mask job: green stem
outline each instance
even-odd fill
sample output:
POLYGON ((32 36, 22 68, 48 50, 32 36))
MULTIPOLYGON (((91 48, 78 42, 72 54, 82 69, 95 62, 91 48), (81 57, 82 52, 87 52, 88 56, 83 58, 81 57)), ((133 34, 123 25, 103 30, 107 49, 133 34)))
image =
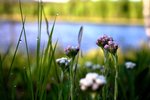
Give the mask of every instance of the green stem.
POLYGON ((3 68, 3 64, 2 59, 0 54, 0 77, 1 75, 0 80, 0 88, 2 92, 0 94, 1 98, 2 96, 4 100, 7 100, 7 94, 5 88, 6 90, 6 85, 4 81, 4 78, 3 73, 4 75, 3 68))
POLYGON ((74 75, 73 71, 74 63, 75 58, 72 58, 72 62, 70 68, 70 100, 73 100, 73 96, 74 84, 74 75))
POLYGON ((61 91, 60 89, 58 100, 62 100, 62 88, 61 86, 61 91))
POLYGON ((118 69, 117 65, 118 59, 116 54, 114 55, 112 55, 114 62, 115 72, 116 70, 115 77, 115 82, 114 95, 114 100, 117 100, 118 94, 118 81, 117 83, 118 77, 118 69))
POLYGON ((133 100, 135 97, 135 84, 134 86, 135 79, 133 74, 133 70, 129 70, 129 77, 130 75, 129 79, 130 89, 131 93, 130 100, 133 100))
POLYGON ((97 94, 95 93, 91 93, 91 98, 92 100, 96 100, 96 98, 97 94))
POLYGON ((62 83, 63 85, 64 74, 63 70, 61 73, 60 80, 60 88, 58 100, 62 100, 62 95, 63 87, 62 83))
MULTIPOLYGON (((109 59, 109 55, 108 50, 107 52, 104 48, 103 50, 104 56, 104 64, 105 68, 103 73, 106 77, 108 73, 108 67, 109 61, 108 63, 109 59)), ((102 96, 103 100, 106 100, 106 96, 107 88, 106 85, 104 88, 103 86, 102 92, 102 96)))

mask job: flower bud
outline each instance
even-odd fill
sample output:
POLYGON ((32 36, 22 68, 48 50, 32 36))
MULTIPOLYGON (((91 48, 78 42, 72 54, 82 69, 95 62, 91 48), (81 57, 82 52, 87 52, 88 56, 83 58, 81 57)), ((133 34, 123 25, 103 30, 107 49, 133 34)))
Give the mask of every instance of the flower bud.
POLYGON ((76 56, 79 51, 79 47, 75 47, 71 46, 73 47, 69 46, 65 49, 65 51, 66 55, 71 58, 74 58, 76 56))
POLYGON ((71 60, 67 58, 63 57, 62 58, 56 59, 56 63, 63 69, 61 70, 68 70, 69 68, 69 67, 71 60))
POLYGON ((103 48, 113 54, 115 54, 117 52, 118 46, 115 42, 114 44, 114 41, 112 37, 105 35, 101 37, 97 40, 96 44, 102 48, 103 48))
POLYGON ((98 38, 96 44, 101 47, 104 48, 105 45, 108 44, 108 41, 113 41, 113 38, 111 37, 106 36, 108 35, 103 35, 102 37, 98 38))

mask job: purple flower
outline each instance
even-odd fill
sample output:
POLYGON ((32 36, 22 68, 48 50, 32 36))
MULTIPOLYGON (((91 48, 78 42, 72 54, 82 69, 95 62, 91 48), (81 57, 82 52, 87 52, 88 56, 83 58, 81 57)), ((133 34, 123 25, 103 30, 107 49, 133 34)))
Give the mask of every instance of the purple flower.
POLYGON ((118 46, 117 44, 112 41, 109 41, 108 44, 105 45, 104 48, 105 49, 109 51, 111 53, 115 54, 117 52, 118 46))
POLYGON ((104 47, 104 49, 108 50, 110 47, 107 43, 104 47))
POLYGON ((116 43, 115 44, 113 38, 106 35, 105 35, 101 37, 97 40, 96 44, 102 48, 103 48, 111 53, 115 54, 117 52, 118 46, 116 43))
POLYGON ((108 44, 108 41, 113 41, 113 38, 106 35, 103 36, 99 38, 98 39, 96 43, 97 45, 103 48, 104 48, 105 45, 108 44))
POLYGON ((74 58, 77 54, 79 51, 79 47, 68 46, 65 50, 66 55, 71 58, 74 58))
POLYGON ((113 45, 113 41, 108 41, 108 45, 113 45))

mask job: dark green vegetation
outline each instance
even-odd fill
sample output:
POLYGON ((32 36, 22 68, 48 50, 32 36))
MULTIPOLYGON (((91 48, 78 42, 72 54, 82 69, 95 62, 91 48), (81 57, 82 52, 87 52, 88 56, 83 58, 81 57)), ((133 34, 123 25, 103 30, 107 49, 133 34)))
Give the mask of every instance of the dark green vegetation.
MULTIPOLYGON (((119 57, 118 61, 119 61, 118 67, 119 67, 118 93, 118 100, 149 100, 150 98, 150 89, 149 91, 150 85, 149 87, 150 81, 150 54, 149 49, 145 47, 142 47, 138 50, 130 50, 124 53, 118 53, 119 57), (127 69, 124 65, 126 61, 131 61, 136 63, 136 67, 132 69, 127 69)), ((8 99, 17 99, 17 98, 22 100, 31 99, 31 94, 29 85, 29 81, 28 79, 30 75, 27 69, 28 64, 26 59, 27 59, 26 55, 24 53, 18 52, 15 58, 15 60, 13 64, 13 68, 10 75, 9 82, 7 76, 9 67, 12 60, 13 55, 12 52, 7 52, 7 54, 3 53, 1 53, 0 62, 0 68, 1 68, 0 72, 1 76, 0 83, 0 97, 5 97, 8 99)), ((47 81, 43 89, 45 93, 45 95, 43 99, 45 98, 47 99, 58 100, 58 96, 59 97, 63 100, 67 100, 69 93, 69 79, 68 75, 65 75, 63 81, 61 81, 61 70, 58 66, 53 63, 49 66, 50 70, 47 77, 47 81), (62 88, 62 93, 60 96, 60 91, 62 88)), ((91 55, 91 53, 84 54, 83 57, 80 57, 79 62, 80 66, 77 70, 76 88, 76 92, 74 94, 74 98, 79 100, 83 100, 84 99, 89 100, 90 96, 88 92, 83 92, 80 90, 79 81, 82 78, 89 72, 96 72, 100 74, 101 74, 101 71, 97 69, 98 70, 92 70, 85 67, 85 62, 87 61, 91 61, 95 64, 98 64, 103 65, 103 55, 99 49, 98 48, 97 52, 93 51, 97 55, 91 55)), ((30 57, 30 64, 32 68, 32 74, 33 92, 35 96, 37 91, 39 82, 41 82, 37 80, 38 76, 37 71, 38 69, 35 62, 36 62, 36 54, 32 52, 33 53, 29 53, 30 57)), ((107 81, 107 85, 111 88, 109 88, 108 92, 112 91, 112 94, 107 94, 106 92, 107 100, 112 100, 113 98, 114 80, 110 80, 115 76, 111 76, 111 77, 108 82, 108 79, 107 81)), ((61 57, 65 55, 63 50, 61 49, 63 48, 57 48, 55 54, 55 58, 57 58, 61 57)), ((41 71, 42 71, 46 72, 47 68, 44 67, 45 64, 41 66, 41 71)), ((110 62, 109 66, 111 70, 110 72, 114 72, 114 68, 110 62)), ((48 63, 51 61, 50 59, 46 62, 48 63)), ((102 96, 101 94, 102 90, 98 93, 102 96)), ((42 80, 42 84, 44 84, 42 80)), ((42 59, 41 56, 40 59, 42 59)))

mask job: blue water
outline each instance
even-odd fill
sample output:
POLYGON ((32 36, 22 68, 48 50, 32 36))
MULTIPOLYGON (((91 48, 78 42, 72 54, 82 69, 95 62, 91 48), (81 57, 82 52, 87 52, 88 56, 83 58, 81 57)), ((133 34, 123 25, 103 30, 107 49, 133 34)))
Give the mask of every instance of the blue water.
MULTIPOLYGON (((114 25, 100 24, 82 23, 78 23, 60 22, 56 22, 55 29, 54 28, 53 42, 56 42, 57 38, 60 46, 64 48, 68 45, 72 45, 76 46, 77 44, 77 39, 79 30, 82 25, 84 29, 83 32, 83 37, 81 47, 83 51, 87 51, 94 48, 98 48, 95 43, 98 37, 104 34, 107 34, 113 37, 116 42, 118 43, 120 48, 124 49, 130 47, 135 48, 139 47, 141 43, 146 41, 146 37, 144 28, 143 26, 133 25, 114 25)), ((0 22, 0 48, 2 49, 6 49, 10 43, 14 42, 15 45, 18 40, 19 36, 22 28, 22 24, 18 22, 12 22, 6 21, 8 22, 0 22)), ((26 31, 29 48, 33 49, 36 48, 37 34, 38 34, 37 23, 33 22, 27 22, 29 23, 25 23, 25 29, 26 31)), ((44 22, 43 21, 42 33, 42 37, 41 41, 42 45, 45 45, 47 43, 47 39, 46 26, 44 22)), ((23 40, 23 36, 22 38, 22 42, 20 45, 20 47, 25 47, 23 40)), ((51 30, 52 24, 52 22, 49 23, 49 27, 51 30)))

